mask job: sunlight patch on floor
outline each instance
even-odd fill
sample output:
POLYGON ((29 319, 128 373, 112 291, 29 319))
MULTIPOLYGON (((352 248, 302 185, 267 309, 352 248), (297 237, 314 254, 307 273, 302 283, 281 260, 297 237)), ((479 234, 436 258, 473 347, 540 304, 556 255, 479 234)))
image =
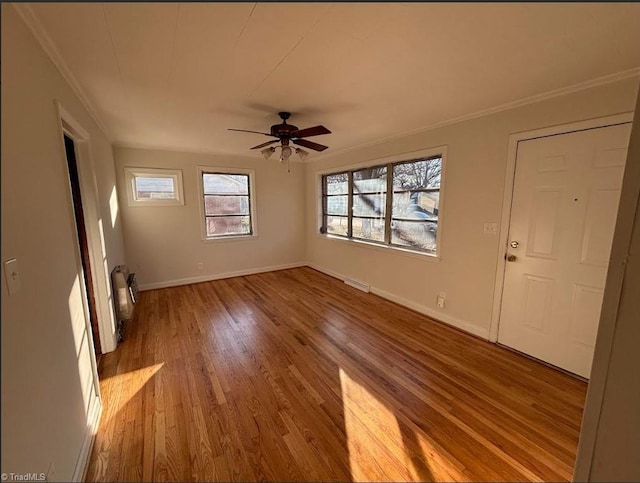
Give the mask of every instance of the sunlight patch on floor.
POLYGON ((108 408, 106 416, 107 421, 112 417, 118 414, 137 393, 142 390, 149 381, 163 366, 163 362, 131 371, 111 376, 101 378, 101 390, 105 399, 108 393, 108 408))
POLYGON ((405 449, 404 438, 394 413, 390 410, 360 384, 352 379, 343 369, 339 370, 344 409, 345 428, 348 442, 349 459, 353 481, 423 481, 425 475, 416 470, 412 463, 410 453, 405 449))

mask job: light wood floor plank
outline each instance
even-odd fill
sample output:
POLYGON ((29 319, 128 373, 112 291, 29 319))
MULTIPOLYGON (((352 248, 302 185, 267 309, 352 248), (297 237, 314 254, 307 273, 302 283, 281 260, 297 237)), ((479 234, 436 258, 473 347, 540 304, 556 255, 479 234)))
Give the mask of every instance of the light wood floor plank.
POLYGON ((106 354, 99 364, 104 410, 86 477, 91 481, 525 481, 529 480, 568 481, 572 475, 586 389, 586 383, 532 360, 449 327, 373 295, 361 292, 307 267, 143 292, 134 319, 127 324, 126 339, 114 353, 106 354))

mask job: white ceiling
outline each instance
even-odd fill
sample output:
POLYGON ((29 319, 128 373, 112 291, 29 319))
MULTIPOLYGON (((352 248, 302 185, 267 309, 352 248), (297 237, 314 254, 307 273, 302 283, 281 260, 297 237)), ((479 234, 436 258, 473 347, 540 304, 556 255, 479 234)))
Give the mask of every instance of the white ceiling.
POLYGON ((330 146, 328 153, 372 142, 590 80, 640 67, 640 4, 552 3, 483 4, 389 3, 36 3, 29 5, 89 101, 117 144, 222 153, 249 154, 248 147, 269 140, 259 135, 228 132, 229 127, 263 131, 279 121, 276 113, 283 109, 294 113, 290 122, 302 128, 322 123, 334 133, 311 139, 330 146))

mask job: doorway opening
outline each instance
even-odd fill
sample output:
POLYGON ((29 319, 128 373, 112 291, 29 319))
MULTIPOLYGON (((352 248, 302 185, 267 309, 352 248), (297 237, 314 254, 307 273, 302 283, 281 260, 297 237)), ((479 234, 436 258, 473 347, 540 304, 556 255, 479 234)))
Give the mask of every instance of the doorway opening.
POLYGON ((93 276, 90 259, 89 246, 85 221, 84 210, 78 170, 75 140, 66 132, 64 132, 64 144, 73 204, 73 208, 75 216, 75 222, 78 239, 80 255, 84 277, 84 286, 87 297, 88 309, 90 320, 91 331, 96 359, 99 360, 102 351, 100 342, 96 299, 93 287, 93 276))

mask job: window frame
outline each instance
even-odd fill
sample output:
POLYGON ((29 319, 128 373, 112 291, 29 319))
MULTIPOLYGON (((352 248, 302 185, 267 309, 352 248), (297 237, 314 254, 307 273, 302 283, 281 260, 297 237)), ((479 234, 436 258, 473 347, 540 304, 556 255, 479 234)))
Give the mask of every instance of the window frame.
POLYGON ((442 258, 443 222, 443 217, 445 201, 446 169, 447 145, 438 147, 415 151, 360 163, 316 172, 319 197, 319 213, 318 220, 320 227, 318 236, 326 239, 341 240, 385 251, 390 250, 412 256, 438 261, 442 258), (393 217, 393 198, 395 194, 407 191, 431 192, 439 191, 437 227, 435 244, 436 248, 435 253, 428 250, 392 243, 391 224, 393 217), (373 168, 387 166, 387 181, 384 241, 377 241, 352 237, 353 172, 369 168, 373 168), (326 232, 326 215, 325 176, 348 173, 348 209, 347 213, 348 235, 339 235, 326 232), (440 187, 437 189, 426 188, 415 190, 398 190, 393 188, 393 167, 402 164, 436 158, 441 158, 440 187))
POLYGON ((197 166, 197 179, 199 194, 198 202, 199 206, 200 220, 201 240, 206 243, 213 242, 249 240, 257 238, 257 224, 255 202, 255 171, 251 169, 225 167, 197 166), (206 221, 204 184, 203 177, 204 174, 235 175, 241 175, 248 176, 248 185, 250 233, 244 234, 226 234, 211 236, 207 236, 206 221))
POLYGON ((124 168, 128 205, 132 207, 149 206, 184 206, 184 195, 182 170, 178 169, 152 168, 138 167, 126 167, 124 168), (174 183, 174 191, 175 197, 170 199, 166 198, 137 198, 136 186, 135 181, 139 177, 172 178, 174 183))
MULTIPOLYGON (((438 234, 440 226, 440 194, 442 189, 443 179, 444 161, 442 156, 434 156, 414 158, 389 164, 392 170, 395 166, 440 158, 441 162, 440 188, 398 189, 393 188, 393 171, 388 179, 389 186, 391 189, 391 200, 389 204, 391 211, 388 221, 390 226, 394 221, 399 221, 413 223, 419 223, 422 221, 428 221, 435 224, 438 228, 436 235, 436 254, 438 251, 438 234), (427 193, 439 192, 438 207, 438 216, 436 220, 423 220, 409 219, 400 217, 394 218, 393 213, 393 200, 396 193, 412 193, 410 192, 427 193)), ((391 232, 389 232, 389 237, 388 244, 394 247, 399 247, 415 251, 430 253, 426 250, 408 248, 406 245, 397 244, 392 242, 391 232)))
POLYGON ((332 216, 344 218, 347 218, 347 235, 333 234, 331 235, 343 238, 351 238, 351 225, 348 220, 349 218, 349 213, 352 207, 352 198, 351 196, 352 188, 351 184, 352 176, 351 172, 347 171, 341 171, 333 173, 322 176, 321 190, 322 202, 322 226, 326 226, 327 217, 332 216), (327 193, 325 189, 324 177, 330 175, 339 175, 342 174, 347 174, 347 193, 333 194, 327 193), (328 213, 328 199, 331 197, 337 197, 340 196, 347 196, 347 215, 336 215, 328 213))

